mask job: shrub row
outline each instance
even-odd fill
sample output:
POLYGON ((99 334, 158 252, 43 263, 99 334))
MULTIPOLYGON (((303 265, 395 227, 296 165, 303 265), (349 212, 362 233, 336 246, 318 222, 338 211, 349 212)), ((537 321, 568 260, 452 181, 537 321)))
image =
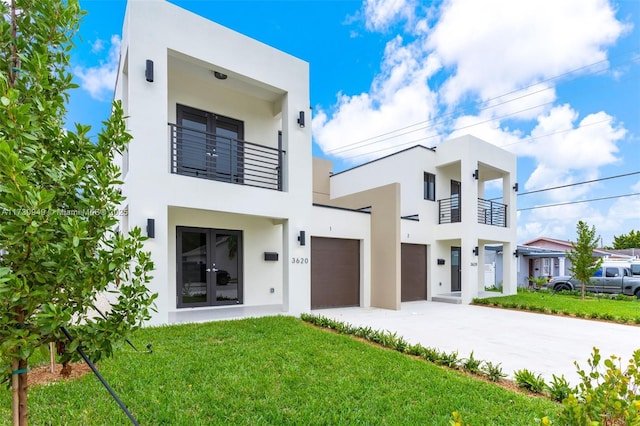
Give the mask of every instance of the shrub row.
POLYGON ((350 324, 321 316, 303 313, 301 319, 317 326, 333 330, 341 334, 352 335, 394 350, 424 359, 437 365, 444 366, 452 369, 463 370, 476 375, 485 377, 491 381, 498 382, 507 376, 503 371, 500 363, 493 363, 476 359, 472 351, 468 358, 461 358, 457 351, 451 352, 446 352, 430 347, 425 347, 420 344, 409 344, 403 337, 389 331, 374 330, 370 327, 354 326, 350 324))
POLYGON ((475 298, 472 303, 478 305, 482 305, 498 307, 508 309, 515 309, 527 311, 544 313, 558 315, 572 316, 580 318, 585 318, 605 320, 625 324, 633 323, 640 324, 640 316, 634 317, 630 317, 614 315, 610 313, 602 313, 594 312, 590 313, 578 312, 573 312, 566 310, 561 310, 546 307, 506 301, 500 301, 493 299, 483 299, 475 298))
MULTIPOLYGON (((556 424, 565 426, 602 425, 640 425, 640 349, 635 351, 627 367, 623 368, 620 358, 614 355, 603 361, 598 349, 594 347, 593 352, 588 361, 589 371, 582 370, 576 361, 575 363, 581 382, 577 387, 571 387, 565 377, 553 375, 552 383, 547 384, 542 377, 526 369, 519 370, 514 373, 515 382, 518 387, 547 397, 563 404, 563 410, 556 419, 543 418, 538 420, 538 425, 549 425, 556 424)), ((360 327, 321 316, 303 313, 301 319, 317 326, 334 330, 339 333, 356 336, 400 352, 419 357, 439 365, 466 371, 472 374, 483 376, 494 382, 500 381, 506 377, 500 365, 476 359, 473 352, 466 358, 460 358, 457 351, 449 353, 417 344, 410 344, 395 332, 374 330, 370 327, 360 327)), ((459 412, 453 412, 450 424, 455 425, 465 425, 462 416, 459 412)))

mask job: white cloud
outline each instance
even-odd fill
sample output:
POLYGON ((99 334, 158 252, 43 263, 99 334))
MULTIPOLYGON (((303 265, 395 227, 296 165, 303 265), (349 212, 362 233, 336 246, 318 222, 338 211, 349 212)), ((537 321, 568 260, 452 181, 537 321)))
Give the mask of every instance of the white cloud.
POLYGON ((627 28, 615 18, 613 9, 608 2, 600 0, 542 0, 530 1, 488 0, 480 2, 476 0, 451 0, 444 3, 439 20, 428 37, 428 47, 455 73, 444 85, 443 92, 446 103, 455 103, 470 92, 478 94, 483 100, 491 97, 606 59, 606 47, 614 43, 627 28))
POLYGON ((378 156, 390 153, 390 150, 423 142, 427 145, 434 145, 439 140, 430 138, 439 134, 438 129, 429 124, 429 120, 434 119, 437 109, 437 101, 435 93, 430 90, 425 81, 441 67, 435 58, 424 59, 418 43, 404 44, 402 38, 396 37, 387 44, 381 72, 372 83, 370 92, 352 96, 340 94, 331 113, 319 107, 313 121, 314 138, 324 152, 349 159, 361 155, 378 156), (386 133, 415 124, 422 123, 394 133, 392 138, 386 133))
MULTIPOLYGON (((118 35, 112 35, 110 42, 110 46, 106 60, 101 60, 98 66, 90 67, 84 67, 78 66, 74 68, 74 73, 81 81, 80 87, 87 91, 94 99, 101 100, 108 100, 112 96, 117 75, 120 47, 121 40, 118 35)), ((94 43, 92 47, 102 49, 101 43, 94 43)))
MULTIPOLYGON (((494 0, 447 0, 437 8, 423 6, 413 0, 364 0, 362 13, 368 30, 387 31, 394 25, 405 23, 403 30, 413 36, 409 41, 397 36, 387 43, 380 70, 367 93, 353 94, 340 93, 333 108, 318 107, 314 127, 314 139, 326 153, 349 159, 360 153, 359 161, 391 152, 380 148, 404 147, 413 142, 431 146, 450 135, 470 133, 517 153, 532 156, 546 168, 556 170, 560 162, 572 160, 572 168, 595 167, 615 161, 616 144, 624 135, 623 129, 592 125, 588 130, 574 124, 577 112, 557 110, 555 85, 559 80, 550 78, 599 61, 598 71, 608 68, 606 51, 628 28, 616 19, 614 10, 606 0, 542 0, 530 1, 494 0), (506 127, 505 122, 532 122, 537 126, 531 137, 540 138, 544 132, 573 130, 556 136, 522 144, 523 133, 515 128, 506 127), (552 160, 535 154, 534 149, 561 142, 555 165, 552 160), (456 117, 460 102, 479 101, 475 112, 456 117), (419 122, 423 124, 412 133, 392 138, 387 133, 419 122), (603 155, 583 152, 585 138, 594 149, 604 149, 603 155)), ((584 117, 582 124, 608 115, 601 112, 584 117)))
POLYGON ((527 188, 539 188, 552 186, 561 182, 567 183, 570 175, 577 171, 582 171, 582 177, 586 178, 600 167, 621 161, 616 156, 618 149, 617 143, 625 137, 627 131, 622 127, 615 124, 614 118, 603 112, 588 115, 578 122, 578 113, 566 104, 554 108, 546 114, 538 118, 538 123, 531 133, 531 138, 517 148, 519 154, 532 157, 536 160, 537 167, 530 177, 526 184, 527 188))
POLYGON ((413 11, 415 7, 411 0, 365 0, 364 4, 365 24, 368 30, 381 31, 386 30, 390 25, 401 19, 411 20, 413 16, 413 11))

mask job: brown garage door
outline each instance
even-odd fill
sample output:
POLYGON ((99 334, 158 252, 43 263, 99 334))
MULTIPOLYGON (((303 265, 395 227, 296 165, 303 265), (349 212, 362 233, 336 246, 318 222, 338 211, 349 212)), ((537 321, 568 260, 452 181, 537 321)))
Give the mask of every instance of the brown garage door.
POLYGON ((426 245, 406 244, 401 244, 401 302, 420 300, 427 300, 426 259, 426 245))
POLYGON ((358 240, 311 237, 311 309, 338 307, 359 306, 360 302, 360 272, 359 268, 360 262, 360 244, 358 240))

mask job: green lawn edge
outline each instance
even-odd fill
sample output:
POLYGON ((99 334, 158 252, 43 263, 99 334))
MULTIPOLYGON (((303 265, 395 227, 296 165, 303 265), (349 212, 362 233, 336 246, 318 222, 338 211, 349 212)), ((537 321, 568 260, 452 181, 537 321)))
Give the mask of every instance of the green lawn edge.
MULTIPOLYGON (((142 425, 214 425, 218 424, 257 425, 296 425, 413 424, 448 425, 454 411, 461 412, 468 424, 531 425, 544 416, 555 417, 561 406, 543 398, 532 397, 410 357, 404 354, 371 345, 348 336, 326 332, 293 317, 277 316, 264 318, 145 328, 135 333, 134 341, 140 344, 152 342, 153 354, 136 353, 122 347, 113 358, 100 363, 100 371, 142 425)), ((79 380, 34 387, 29 392, 30 424, 99 425, 131 424, 95 377, 88 375, 79 380)), ((8 426, 11 418, 11 392, 6 390, 0 393, 0 419, 8 426)))

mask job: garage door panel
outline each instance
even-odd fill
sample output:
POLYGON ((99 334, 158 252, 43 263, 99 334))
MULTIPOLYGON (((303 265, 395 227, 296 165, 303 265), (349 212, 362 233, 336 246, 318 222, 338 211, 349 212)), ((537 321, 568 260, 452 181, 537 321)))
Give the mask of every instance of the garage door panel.
POLYGON ((421 300, 427 300, 427 287, 426 278, 427 274, 426 257, 426 245, 412 244, 403 244, 401 246, 401 302, 421 300))
POLYGON ((359 306, 360 302, 360 244, 358 240, 311 237, 311 309, 336 307, 359 306))

